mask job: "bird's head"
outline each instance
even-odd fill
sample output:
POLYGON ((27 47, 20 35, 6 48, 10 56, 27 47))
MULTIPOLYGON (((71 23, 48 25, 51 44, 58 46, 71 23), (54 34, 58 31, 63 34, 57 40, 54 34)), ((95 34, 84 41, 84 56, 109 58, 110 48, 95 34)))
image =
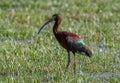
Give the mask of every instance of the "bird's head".
POLYGON ((51 17, 53 18, 51 18, 42 25, 39 30, 38 33, 39 34, 44 27, 48 24, 53 21, 58 21, 59 24, 61 21, 61 19, 60 14, 55 14, 51 17))

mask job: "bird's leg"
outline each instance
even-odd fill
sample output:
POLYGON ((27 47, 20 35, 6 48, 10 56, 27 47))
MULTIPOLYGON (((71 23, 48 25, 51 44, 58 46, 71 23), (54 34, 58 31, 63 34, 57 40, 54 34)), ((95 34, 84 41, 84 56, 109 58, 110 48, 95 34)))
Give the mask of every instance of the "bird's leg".
POLYGON ((76 57, 75 52, 73 52, 74 56, 74 74, 76 74, 76 57))
POLYGON ((68 68, 70 64, 70 52, 71 51, 67 50, 68 54, 68 61, 65 72, 66 72, 66 71, 68 68))

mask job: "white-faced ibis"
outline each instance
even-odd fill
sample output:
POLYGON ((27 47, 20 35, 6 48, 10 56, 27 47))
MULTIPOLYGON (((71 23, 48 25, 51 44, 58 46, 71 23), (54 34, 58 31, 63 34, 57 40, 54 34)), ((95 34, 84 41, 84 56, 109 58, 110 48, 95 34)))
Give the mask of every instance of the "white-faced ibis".
POLYGON ((59 31, 58 28, 61 22, 61 16, 58 14, 54 14, 48 21, 44 23, 42 27, 39 29, 38 33, 38 35, 45 26, 46 25, 51 22, 54 21, 55 21, 55 23, 53 27, 53 32, 56 38, 62 47, 66 49, 68 54, 68 62, 66 68, 67 69, 70 63, 70 51, 73 53, 74 57, 74 75, 76 72, 76 57, 75 53, 77 53, 88 56, 89 57, 90 57, 92 56, 92 52, 91 51, 77 35, 73 33, 64 31, 59 31))

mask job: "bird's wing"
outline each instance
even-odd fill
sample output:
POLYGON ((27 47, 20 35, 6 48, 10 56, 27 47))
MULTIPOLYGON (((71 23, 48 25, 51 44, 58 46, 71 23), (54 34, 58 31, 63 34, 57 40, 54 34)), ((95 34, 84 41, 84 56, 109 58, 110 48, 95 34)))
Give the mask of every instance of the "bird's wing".
POLYGON ((67 39, 67 43, 72 51, 76 51, 75 52, 80 50, 84 45, 85 47, 85 44, 82 39, 76 41, 69 39, 67 39))
POLYGON ((82 48, 82 46, 86 45, 85 44, 82 39, 78 38, 80 37, 76 35, 76 34, 68 32, 64 32, 65 38, 67 42, 67 45, 70 47, 71 51, 76 51, 82 48))
POLYGON ((73 52, 77 52, 77 53, 89 56, 89 57, 92 56, 92 52, 91 51, 85 44, 82 39, 78 38, 80 37, 78 36, 77 35, 72 33, 64 32, 63 37, 65 38, 66 42, 66 43, 71 51, 73 52))
POLYGON ((70 48, 70 49, 72 52, 76 52, 80 54, 85 55, 91 57, 92 53, 90 49, 86 46, 82 39, 81 39, 77 41, 72 40, 68 39, 67 38, 67 43, 70 48))

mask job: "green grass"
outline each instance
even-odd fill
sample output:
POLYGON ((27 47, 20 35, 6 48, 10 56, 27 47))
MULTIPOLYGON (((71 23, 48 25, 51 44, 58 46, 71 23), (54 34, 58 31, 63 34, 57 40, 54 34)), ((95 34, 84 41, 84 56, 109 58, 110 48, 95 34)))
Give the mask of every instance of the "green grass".
POLYGON ((120 80, 120 34, 119 36, 120 30, 120 0, 68 0, 70 1, 64 0, 42 0, 44 1, 36 0, 1 0, 0 3, 0 82, 2 83, 11 82, 20 83, 24 82, 29 83, 47 83, 45 82, 52 83, 104 83, 102 82, 109 83, 118 83, 120 80), (71 64, 67 72, 64 75, 64 71, 67 63, 67 52, 59 44, 56 40, 52 32, 52 27, 54 23, 49 24, 39 35, 37 34, 39 27, 55 13, 60 13, 62 17, 62 22, 59 28, 61 30, 69 31, 75 33, 84 39, 85 43, 90 47, 93 52, 94 56, 90 58, 77 54, 77 73, 74 77, 73 70, 73 57, 71 52, 71 64))

